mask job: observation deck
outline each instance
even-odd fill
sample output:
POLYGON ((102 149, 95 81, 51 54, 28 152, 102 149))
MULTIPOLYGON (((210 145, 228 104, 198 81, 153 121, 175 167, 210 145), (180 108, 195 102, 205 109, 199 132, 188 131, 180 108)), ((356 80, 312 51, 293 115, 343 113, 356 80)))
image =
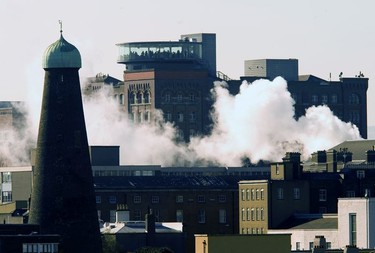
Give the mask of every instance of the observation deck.
POLYGON ((202 43, 190 41, 182 40, 173 42, 169 41, 161 42, 137 42, 116 44, 119 50, 119 55, 116 63, 125 64, 143 63, 162 62, 196 62, 200 63, 203 61, 202 54, 202 43))

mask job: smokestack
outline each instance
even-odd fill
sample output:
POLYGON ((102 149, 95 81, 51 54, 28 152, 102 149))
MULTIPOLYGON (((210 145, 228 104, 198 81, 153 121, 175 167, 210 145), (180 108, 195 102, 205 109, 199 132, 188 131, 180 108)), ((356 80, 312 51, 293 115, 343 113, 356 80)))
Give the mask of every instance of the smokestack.
POLYGON ((146 214, 145 217, 145 225, 147 242, 147 246, 153 246, 155 242, 155 217, 152 213, 152 211, 149 212, 151 213, 146 214))
POLYGON ((94 189, 83 109, 78 70, 81 68, 81 56, 76 47, 66 41, 61 34, 60 38, 46 49, 43 59, 43 67, 45 71, 44 87, 35 161, 29 224, 39 224, 43 234, 57 234, 61 235, 62 240, 60 245, 64 252, 75 253, 81 252, 102 253, 102 248, 95 200, 94 189))
POLYGON ((327 172, 337 172, 337 151, 333 149, 326 151, 326 168, 327 172))

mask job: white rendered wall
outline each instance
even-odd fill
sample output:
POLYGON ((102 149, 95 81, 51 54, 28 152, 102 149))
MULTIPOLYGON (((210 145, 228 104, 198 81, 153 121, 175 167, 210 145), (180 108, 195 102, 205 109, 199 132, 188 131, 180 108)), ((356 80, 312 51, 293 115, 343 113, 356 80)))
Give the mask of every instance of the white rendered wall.
POLYGON ((339 241, 339 245, 341 248, 346 246, 350 244, 349 217, 350 213, 356 214, 357 232, 356 241, 357 239, 357 248, 375 248, 375 216, 375 198, 340 198, 338 201, 338 219, 339 241))
POLYGON ((330 242, 332 247, 330 248, 335 249, 339 248, 338 235, 338 231, 335 229, 326 230, 314 229, 307 230, 295 229, 290 229, 282 230, 274 229, 272 230, 268 230, 268 234, 291 234, 291 250, 297 250, 296 247, 296 243, 300 241, 300 249, 298 250, 309 250, 310 248, 310 242, 314 242, 315 236, 324 236, 326 240, 326 242, 330 242))

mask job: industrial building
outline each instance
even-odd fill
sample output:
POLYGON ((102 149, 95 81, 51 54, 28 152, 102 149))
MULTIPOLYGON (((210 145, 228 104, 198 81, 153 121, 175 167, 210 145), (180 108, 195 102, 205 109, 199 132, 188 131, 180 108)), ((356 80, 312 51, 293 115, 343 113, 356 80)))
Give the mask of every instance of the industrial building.
POLYGON ((341 72, 338 81, 327 80, 311 75, 300 75, 298 69, 298 59, 262 59, 258 60, 249 60, 245 61, 245 75, 238 80, 232 80, 228 81, 232 94, 238 93, 240 84, 244 81, 252 82, 259 79, 267 79, 272 80, 279 75, 287 81, 287 88, 295 102, 295 118, 297 119, 305 114, 306 109, 312 106, 324 105, 328 106, 335 115, 344 122, 350 122, 357 126, 362 138, 367 138, 367 99, 368 79, 361 73, 354 77, 345 77, 341 72))

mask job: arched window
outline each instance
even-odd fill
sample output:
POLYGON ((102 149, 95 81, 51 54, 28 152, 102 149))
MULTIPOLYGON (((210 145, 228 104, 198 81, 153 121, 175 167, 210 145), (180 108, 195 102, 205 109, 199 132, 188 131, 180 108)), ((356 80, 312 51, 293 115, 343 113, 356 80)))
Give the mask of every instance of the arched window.
POLYGON ((151 95, 150 91, 146 91, 144 94, 144 103, 150 103, 151 99, 151 95))
POLYGON ((137 104, 141 104, 144 103, 143 98, 143 93, 139 91, 138 93, 137 91, 137 104))

